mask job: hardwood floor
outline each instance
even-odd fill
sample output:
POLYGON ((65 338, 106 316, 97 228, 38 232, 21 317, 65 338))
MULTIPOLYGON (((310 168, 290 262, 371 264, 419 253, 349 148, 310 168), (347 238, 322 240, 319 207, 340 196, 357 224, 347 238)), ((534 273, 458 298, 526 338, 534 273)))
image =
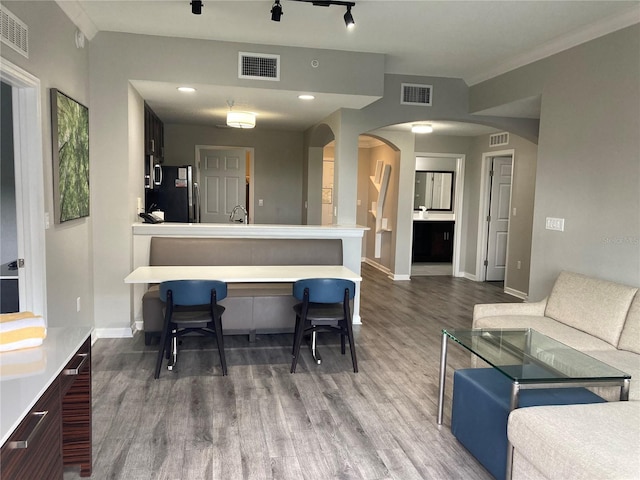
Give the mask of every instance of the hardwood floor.
MULTIPOLYGON (((452 369, 470 366, 469 354, 457 347, 449 347, 449 367, 444 426, 437 428, 436 418, 441 327, 470 328, 473 304, 520 301, 492 285, 451 277, 418 277, 409 282, 394 282, 364 263, 360 305, 363 325, 355 327, 359 373, 353 374, 349 353, 343 356, 339 352, 339 337, 318 335, 323 362, 315 366, 307 349, 301 357, 296 374, 290 374, 292 335, 258 335, 256 343, 249 343, 246 336, 224 337, 229 374, 222 378, 215 343, 213 338, 186 337, 180 351, 177 368, 173 373, 163 368, 159 381, 152 378, 157 345, 146 347, 139 332, 131 339, 99 339, 93 347, 93 479, 275 479, 279 480, 370 479, 488 479, 492 478, 452 436, 449 426, 452 369)), ((65 470, 65 480, 80 479, 77 471, 65 470)))

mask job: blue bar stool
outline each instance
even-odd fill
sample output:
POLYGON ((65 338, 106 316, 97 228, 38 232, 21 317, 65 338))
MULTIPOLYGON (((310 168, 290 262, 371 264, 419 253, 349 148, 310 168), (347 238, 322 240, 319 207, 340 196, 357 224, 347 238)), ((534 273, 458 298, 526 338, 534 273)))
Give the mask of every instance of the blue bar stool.
POLYGON ((321 331, 331 331, 341 334, 341 353, 345 355, 346 347, 345 338, 348 338, 354 372, 358 373, 350 305, 355 293, 355 283, 349 280, 330 278, 301 279, 293 284, 293 296, 302 302, 294 306, 296 316, 291 373, 295 373, 302 341, 305 335, 312 334, 312 349, 315 359, 316 332, 321 331))
POLYGON ((160 298, 165 304, 165 318, 157 358, 154 378, 158 379, 164 355, 169 359, 168 369, 172 370, 177 360, 177 338, 191 332, 195 332, 205 335, 212 335, 216 337, 223 375, 227 375, 227 369, 224 351, 223 334, 221 317, 226 308, 217 304, 218 300, 224 299, 227 295, 227 286, 224 282, 212 280, 177 280, 162 282, 159 288, 160 298))

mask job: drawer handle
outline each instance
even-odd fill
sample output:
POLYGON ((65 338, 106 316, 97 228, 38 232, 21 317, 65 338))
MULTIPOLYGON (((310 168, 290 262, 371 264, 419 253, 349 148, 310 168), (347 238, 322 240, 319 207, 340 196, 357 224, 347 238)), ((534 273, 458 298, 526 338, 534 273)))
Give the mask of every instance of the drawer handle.
POLYGON ((79 375, 82 369, 88 358, 89 358, 87 353, 81 353, 83 354, 78 354, 77 357, 81 357, 82 359, 78 366, 75 368, 64 369, 62 373, 65 375, 70 376, 75 376, 79 375))
POLYGON ((38 412, 33 412, 32 415, 35 416, 40 417, 37 423, 31 432, 28 436, 26 440, 12 441, 8 443, 8 449, 27 449, 30 443, 32 443, 36 436, 38 432, 41 428, 44 423, 44 420, 49 411, 40 411, 38 412))

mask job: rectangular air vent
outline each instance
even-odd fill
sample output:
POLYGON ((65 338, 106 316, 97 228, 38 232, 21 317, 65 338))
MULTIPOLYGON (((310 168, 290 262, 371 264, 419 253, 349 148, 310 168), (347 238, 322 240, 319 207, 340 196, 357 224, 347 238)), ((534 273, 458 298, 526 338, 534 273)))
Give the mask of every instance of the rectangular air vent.
POLYGON ((401 86, 401 104, 411 105, 432 106, 432 85, 427 85, 413 84, 403 83, 401 86))
POLYGON ((501 132, 503 133, 492 134, 490 135, 489 140, 489 146, 491 147, 508 145, 509 143, 509 133, 507 132, 501 132))
POLYGON ((239 78, 244 79, 252 79, 280 81, 280 72, 279 68, 280 62, 280 55, 239 52, 239 78))
POLYGON ((29 57, 28 42, 28 27, 5 7, 0 4, 0 38, 2 43, 12 48, 27 58, 29 57))

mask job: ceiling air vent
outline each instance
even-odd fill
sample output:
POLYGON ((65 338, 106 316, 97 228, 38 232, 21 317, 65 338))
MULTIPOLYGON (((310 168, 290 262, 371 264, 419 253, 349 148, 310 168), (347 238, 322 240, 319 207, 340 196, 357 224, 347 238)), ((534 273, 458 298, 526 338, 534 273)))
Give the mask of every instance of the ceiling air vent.
POLYGON ((27 58, 29 57, 28 46, 28 27, 12 13, 7 10, 4 6, 0 5, 0 36, 2 43, 12 48, 27 58))
POLYGON ((427 85, 413 84, 403 83, 401 86, 401 104, 411 105, 432 106, 432 85, 427 85))
POLYGON ((244 79, 252 79, 280 81, 280 55, 239 52, 239 78, 244 79))
POLYGON ((491 147, 508 145, 509 143, 509 133, 507 132, 501 132, 503 133, 491 134, 489 137, 489 146, 491 147))

